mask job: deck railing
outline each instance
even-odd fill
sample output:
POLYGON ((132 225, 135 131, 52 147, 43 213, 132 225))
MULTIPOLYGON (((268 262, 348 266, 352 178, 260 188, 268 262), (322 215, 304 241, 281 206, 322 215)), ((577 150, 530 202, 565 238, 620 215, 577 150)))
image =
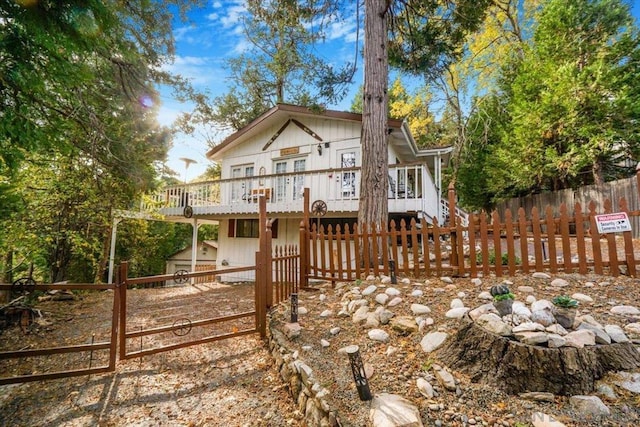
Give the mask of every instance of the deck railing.
MULTIPOLYGON (((229 207, 256 204, 260 195, 265 195, 268 203, 283 205, 290 211, 302 211, 302 194, 305 187, 310 188, 312 201, 319 199, 329 202, 353 202, 355 207, 360 197, 361 168, 353 167, 253 176, 185 184, 165 187, 145 200, 142 207, 144 211, 160 212, 164 209, 183 208, 190 205, 192 208, 218 206, 225 206, 229 207)), ((389 165, 389 178, 388 199, 407 202, 407 210, 422 210, 427 200, 438 200, 430 175, 424 164, 409 164, 397 165, 389 165)), ((400 204, 399 209, 405 209, 400 204)), ((438 212, 428 212, 432 215, 438 212)))

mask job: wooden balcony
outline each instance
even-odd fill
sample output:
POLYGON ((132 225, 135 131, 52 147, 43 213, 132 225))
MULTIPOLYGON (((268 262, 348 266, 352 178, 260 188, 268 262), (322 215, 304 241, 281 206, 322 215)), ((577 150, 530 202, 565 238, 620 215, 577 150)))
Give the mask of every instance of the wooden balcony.
MULTIPOLYGON (((299 214, 303 213, 303 188, 309 187, 311 201, 322 200, 327 203, 327 217, 337 217, 357 212, 359 204, 361 172, 360 168, 343 168, 246 177, 211 181, 166 187, 154 194, 144 208, 170 217, 183 216, 185 207, 190 206, 194 216, 213 218, 217 216, 258 214, 257 202, 260 195, 267 197, 267 207, 270 212, 276 213, 299 214)), ((389 213, 422 212, 431 218, 440 214, 440 197, 429 173, 423 164, 389 165, 389 213)))

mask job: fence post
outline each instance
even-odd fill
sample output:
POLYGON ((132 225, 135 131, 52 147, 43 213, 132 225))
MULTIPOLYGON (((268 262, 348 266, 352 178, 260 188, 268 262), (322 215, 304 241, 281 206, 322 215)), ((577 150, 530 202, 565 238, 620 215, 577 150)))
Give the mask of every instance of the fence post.
POLYGON ((266 197, 262 193, 259 197, 259 220, 260 252, 262 253, 264 282, 265 288, 265 298, 266 308, 272 307, 273 302, 273 288, 272 265, 272 257, 271 226, 267 218, 266 205, 266 197))
POLYGON ((309 228, 309 220, 310 216, 309 209, 310 191, 308 187, 305 187, 303 191, 303 209, 304 213, 303 219, 300 225, 300 286, 303 290, 308 287, 308 277, 310 270, 310 239, 308 234, 309 228))
POLYGON ((307 225, 303 219, 300 224, 299 231, 299 235, 300 243, 299 247, 300 263, 300 279, 299 281, 301 290, 308 287, 309 261, 309 244, 310 240, 307 231, 307 225))
POLYGON ((637 187, 636 185, 636 190, 638 193, 639 198, 640 196, 640 162, 639 162, 636 167, 636 181, 637 187))
POLYGON ((260 306, 256 310, 258 318, 258 327, 261 337, 266 337, 266 314, 267 308, 272 304, 269 298, 272 294, 271 261, 271 250, 270 231, 267 225, 266 200, 265 195, 259 195, 259 250, 256 255, 256 304, 260 306))
POLYGON ((458 260, 457 243, 457 233, 455 232, 456 222, 456 198, 455 187, 453 182, 451 182, 448 187, 448 194, 449 216, 449 222, 451 241, 451 250, 450 263, 453 268, 455 273, 457 273, 458 260))
POLYGON ((128 262, 124 261, 120 263, 117 283, 118 287, 116 290, 120 296, 119 301, 120 305, 119 312, 120 316, 119 329, 119 345, 120 349, 119 354, 121 360, 125 359, 126 353, 126 323, 127 303, 126 294, 128 283, 128 262))
POLYGON ((257 251, 255 257, 256 257, 255 282, 255 300, 256 322, 256 328, 262 338, 266 337, 266 309, 265 280, 263 266, 264 257, 262 251, 257 251))

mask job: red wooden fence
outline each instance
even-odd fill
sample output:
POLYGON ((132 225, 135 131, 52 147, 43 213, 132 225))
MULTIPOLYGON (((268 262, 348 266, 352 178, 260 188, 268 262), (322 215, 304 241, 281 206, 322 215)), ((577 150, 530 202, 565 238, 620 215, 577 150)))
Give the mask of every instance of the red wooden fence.
POLYGON ((342 227, 301 227, 301 242, 309 242, 302 254, 309 259, 305 272, 306 277, 333 281, 358 279, 371 275, 391 275, 391 265, 395 263, 395 273, 406 276, 439 276, 445 274, 475 277, 493 274, 500 276, 537 271, 608 274, 615 276, 624 273, 636 278, 639 255, 634 252, 631 232, 598 234, 595 216, 600 213, 625 212, 632 218, 640 216, 640 211, 629 211, 625 198, 621 198, 616 211, 608 199, 599 211, 594 201, 590 203, 587 212, 576 202, 571 217, 564 203, 559 208, 560 215, 554 216, 550 206, 542 214, 535 207, 527 215, 522 207, 515 215, 508 209, 502 219, 496 211, 490 213, 471 214, 467 225, 454 221, 448 226, 416 221, 384 224, 377 226, 355 224, 342 227))

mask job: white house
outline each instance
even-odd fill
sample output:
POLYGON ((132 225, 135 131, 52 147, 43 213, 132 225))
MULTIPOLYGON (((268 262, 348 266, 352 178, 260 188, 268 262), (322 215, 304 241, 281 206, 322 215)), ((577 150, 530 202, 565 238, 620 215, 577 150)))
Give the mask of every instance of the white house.
MULTIPOLYGON (((362 115, 353 113, 326 110, 321 112, 298 106, 278 104, 207 152, 207 157, 221 165, 221 179, 203 183, 180 185, 164 189, 155 199, 156 206, 166 219, 191 222, 196 229, 200 221, 218 221, 219 227, 217 266, 237 267, 253 265, 258 244, 258 195, 266 196, 268 216, 273 220, 274 245, 299 244, 299 228, 303 213, 303 188, 310 188, 310 200, 327 212, 318 220, 325 224, 352 224, 356 221, 360 196, 362 115)), ((441 223, 448 213, 440 197, 442 167, 448 163, 451 147, 423 150, 417 147, 405 122, 391 119, 388 124, 389 186, 388 196, 390 218, 425 218, 430 222, 436 217, 441 223)))
MULTIPOLYGON (((217 241, 211 240, 205 240, 197 245, 196 250, 197 255, 195 259, 196 263, 196 269, 208 269, 213 270, 216 266, 218 242, 217 241)), ((180 270, 191 271, 192 267, 193 246, 191 245, 186 248, 175 253, 166 259, 165 274, 173 274, 180 270)))

